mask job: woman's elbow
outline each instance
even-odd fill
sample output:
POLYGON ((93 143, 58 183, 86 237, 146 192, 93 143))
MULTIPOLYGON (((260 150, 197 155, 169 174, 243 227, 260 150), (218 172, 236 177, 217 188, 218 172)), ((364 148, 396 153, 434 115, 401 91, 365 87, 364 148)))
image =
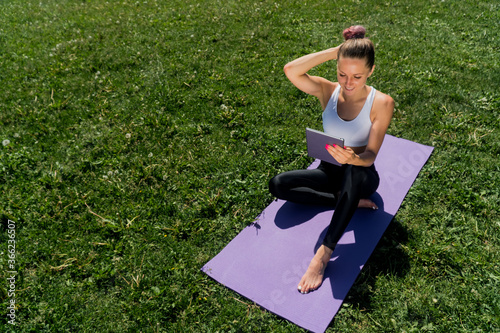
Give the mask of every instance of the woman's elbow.
POLYGON ((287 63, 283 68, 284 73, 288 76, 288 72, 289 73, 292 66, 290 63, 287 63))

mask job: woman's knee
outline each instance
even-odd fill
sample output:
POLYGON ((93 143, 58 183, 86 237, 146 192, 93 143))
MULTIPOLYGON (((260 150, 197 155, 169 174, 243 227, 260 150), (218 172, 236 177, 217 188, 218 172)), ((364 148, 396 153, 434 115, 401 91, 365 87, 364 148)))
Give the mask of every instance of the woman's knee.
POLYGON ((345 173, 345 177, 342 186, 344 191, 348 191, 352 193, 357 193, 362 196, 366 196, 371 194, 377 190, 379 184, 379 180, 378 175, 368 168, 364 167, 350 165, 346 167, 345 173))
POLYGON ((272 195, 276 197, 280 197, 280 193, 281 193, 280 189, 281 185, 280 187, 279 175, 277 175, 275 176, 269 180, 269 185, 268 183, 269 190, 272 195))

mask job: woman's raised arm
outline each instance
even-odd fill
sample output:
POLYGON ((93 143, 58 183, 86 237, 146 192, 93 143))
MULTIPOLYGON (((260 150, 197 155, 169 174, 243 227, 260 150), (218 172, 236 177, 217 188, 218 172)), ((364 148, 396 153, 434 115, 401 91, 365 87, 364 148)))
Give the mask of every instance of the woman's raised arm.
MULTIPOLYGON (((309 70, 318 65, 327 61, 337 59, 338 47, 334 47, 326 50, 306 55, 290 62, 284 66, 284 71, 287 77, 297 88, 306 93, 315 96, 319 98, 322 104, 323 108, 327 106, 324 105, 325 95, 329 89, 333 84, 333 83, 323 78, 315 76, 311 76, 307 74, 309 70)), ((330 96, 328 95, 325 102, 327 102, 330 96)))

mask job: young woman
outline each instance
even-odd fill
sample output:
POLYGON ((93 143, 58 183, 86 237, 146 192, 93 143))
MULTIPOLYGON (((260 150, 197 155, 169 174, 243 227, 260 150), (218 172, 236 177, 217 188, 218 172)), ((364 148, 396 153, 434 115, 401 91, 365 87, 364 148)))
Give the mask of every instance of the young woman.
POLYGON ((272 194, 281 199, 299 203, 326 205, 336 207, 327 232, 322 244, 311 261, 307 270, 297 286, 300 293, 307 293, 316 289, 322 284, 324 272, 336 245, 353 215, 357 207, 377 209, 376 204, 367 198, 377 190, 379 182, 379 176, 373 164, 382 143, 393 114, 394 102, 392 98, 365 84, 374 70, 374 44, 365 37, 365 29, 361 26, 353 26, 343 31, 345 42, 339 46, 301 57, 285 65, 284 70, 287 77, 297 88, 318 98, 323 110, 323 126, 325 132, 344 139, 345 147, 331 146, 324 147, 342 165, 338 166, 322 161, 317 169, 289 171, 278 175, 270 180, 269 187, 272 194), (312 68, 329 60, 337 60, 337 82, 333 82, 321 77, 311 76, 306 73, 312 68))

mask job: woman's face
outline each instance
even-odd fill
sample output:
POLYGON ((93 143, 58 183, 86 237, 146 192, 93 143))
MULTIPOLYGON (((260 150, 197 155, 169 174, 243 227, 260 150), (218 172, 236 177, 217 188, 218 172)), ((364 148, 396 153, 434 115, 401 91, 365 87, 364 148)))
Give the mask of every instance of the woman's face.
POLYGON ((358 59, 354 58, 340 57, 337 62, 337 79, 343 90, 344 94, 349 95, 354 95, 362 89, 366 84, 367 79, 373 72, 375 65, 371 70, 367 67, 365 59, 358 59))

